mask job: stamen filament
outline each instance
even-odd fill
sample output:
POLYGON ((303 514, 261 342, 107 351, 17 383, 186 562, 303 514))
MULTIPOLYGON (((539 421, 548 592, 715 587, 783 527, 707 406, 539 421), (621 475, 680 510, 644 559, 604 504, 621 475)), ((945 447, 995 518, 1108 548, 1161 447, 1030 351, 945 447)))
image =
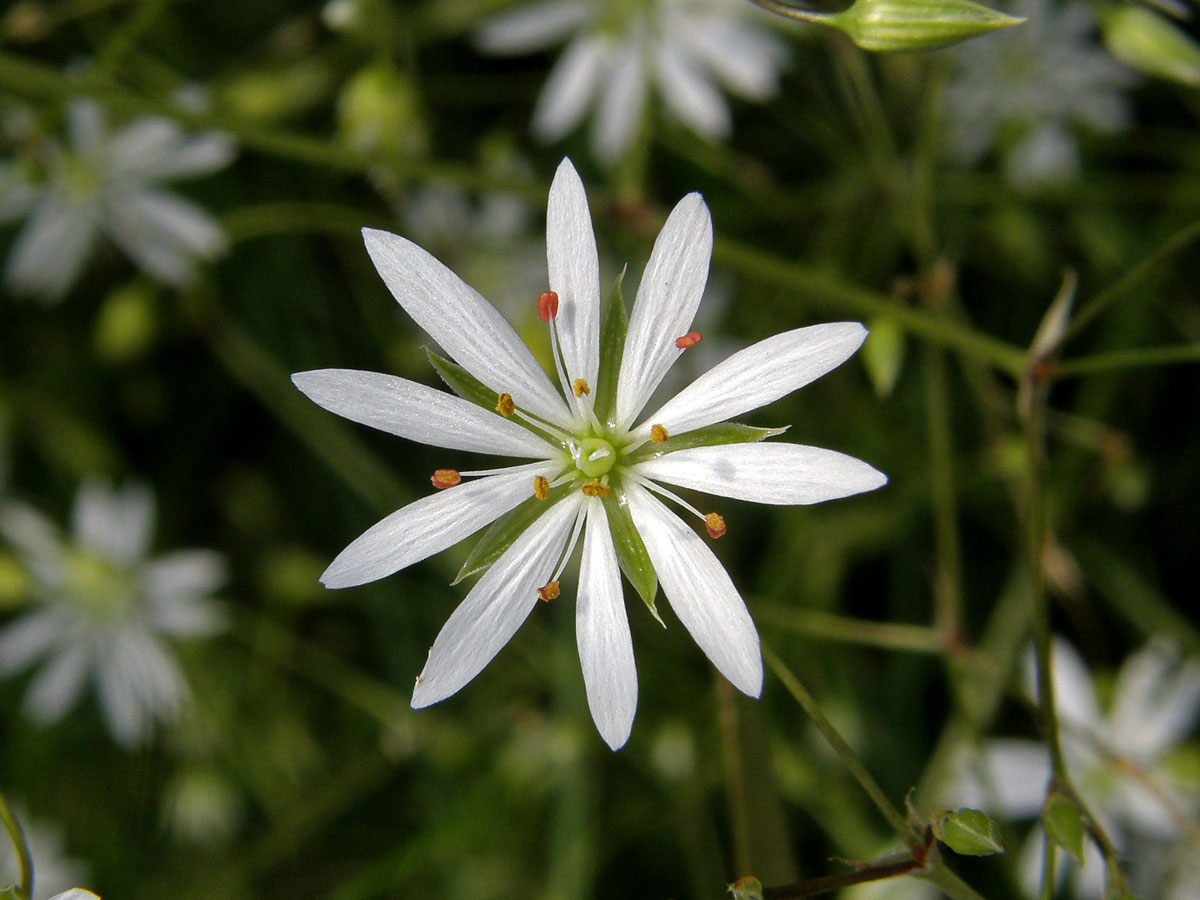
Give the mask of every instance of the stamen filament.
POLYGON ((531 463, 480 470, 463 471, 456 473, 463 478, 470 477, 482 477, 505 474, 512 474, 524 472, 531 472, 537 475, 555 471, 558 466, 548 461, 536 461, 531 463))
POLYGON ((568 561, 573 553, 584 523, 586 516, 586 506, 581 505, 576 517, 571 536, 567 545, 566 550, 557 566, 551 579, 551 583, 557 582, 561 575, 568 561))
POLYGON ((684 509, 694 515, 702 521, 707 521, 706 516, 677 495, 662 486, 631 471, 627 470, 624 477, 632 477, 636 483, 649 490, 675 502, 684 509))

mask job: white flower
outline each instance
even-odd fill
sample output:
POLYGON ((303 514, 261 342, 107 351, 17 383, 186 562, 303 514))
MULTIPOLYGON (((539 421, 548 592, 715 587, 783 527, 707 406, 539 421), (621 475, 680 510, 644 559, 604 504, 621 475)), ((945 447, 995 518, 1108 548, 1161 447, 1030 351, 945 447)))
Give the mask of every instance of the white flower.
POLYGON ((1132 70, 1118 62, 1094 39, 1095 21, 1084 3, 1068 2, 1060 7, 1047 0, 1016 0, 1010 13, 1028 18, 1025 23, 965 44, 956 52, 956 73, 945 90, 945 120, 949 154, 962 164, 976 165, 994 144, 999 149, 1009 179, 1020 188, 1076 176, 1080 166, 1074 131, 1077 127, 1101 133, 1114 133, 1130 122, 1130 108, 1123 91, 1137 78, 1132 70))
MULTIPOLYGON (((87 880, 88 873, 86 865, 78 859, 66 855, 62 829, 56 825, 18 815, 33 865, 34 883, 32 900, 56 900, 70 894, 68 888, 87 880)), ((0 832, 0 888, 10 884, 16 884, 19 878, 19 866, 14 848, 4 832, 0 832)))
POLYGON ((763 101, 775 95, 787 50, 782 41, 752 20, 757 12, 743 0, 644 0, 618 4, 608 0, 547 0, 492 19, 477 32, 477 44, 493 54, 517 54, 543 50, 567 40, 567 46, 553 68, 535 106, 532 128, 541 141, 557 140, 575 128, 595 104, 594 149, 599 159, 612 160, 627 150, 643 120, 649 92, 655 86, 669 114, 709 140, 726 138, 731 130, 730 112, 719 87, 748 100, 763 101))
POLYGON ((762 666, 757 632, 731 579, 702 539, 658 499, 666 496, 703 521, 715 537, 725 529, 719 515, 702 515, 656 482, 771 504, 811 503, 877 488, 887 479, 865 463, 832 451, 797 445, 752 443, 779 432, 728 424, 725 420, 770 403, 839 365, 860 346, 866 331, 856 322, 821 325, 782 333, 732 355, 648 416, 641 415, 655 388, 682 352, 704 287, 712 244, 710 213, 698 193, 683 198, 664 225, 646 267, 628 324, 619 302, 602 311, 595 240, 582 182, 565 159, 551 187, 547 217, 548 291, 538 299, 555 348, 561 394, 502 315, 438 261, 407 239, 364 229, 367 250, 392 294, 459 365, 437 362, 444 377, 469 400, 390 375, 346 370, 321 370, 293 375, 295 384, 318 404, 349 419, 434 446, 533 459, 533 463, 473 473, 439 470, 432 479, 441 490, 389 515, 346 548, 321 577, 328 587, 345 587, 379 579, 453 545, 497 520, 463 570, 468 574, 491 564, 440 632, 415 688, 412 706, 421 708, 455 694, 502 649, 539 600, 557 596, 559 576, 579 536, 584 536, 577 603, 577 639, 589 704, 601 736, 615 749, 628 739, 636 704, 636 672, 619 576, 622 568, 653 611, 656 574, 676 614, 717 668, 740 690, 755 697, 761 690, 762 666), (452 487, 471 474, 479 479, 452 487))
POLYGON ((208 550, 185 550, 148 558, 154 515, 153 497, 147 488, 130 486, 116 491, 95 482, 82 486, 74 504, 70 540, 64 540, 52 524, 31 508, 13 502, 0 509, 0 533, 15 547, 33 579, 34 607, 0 631, 0 675, 12 675, 45 660, 26 691, 24 712, 40 726, 61 720, 80 698, 89 679, 94 680, 108 729, 115 740, 128 747, 149 737, 152 718, 168 721, 176 717, 188 699, 187 687, 166 639, 212 635, 222 627, 220 612, 210 596, 225 579, 221 557, 208 550))
MULTIPOLYGON (((1200 663, 1181 663, 1162 644, 1152 643, 1129 658, 1119 670, 1108 710, 1102 713, 1085 663, 1068 643, 1056 639, 1053 653, 1054 683, 1063 749, 1073 784, 1121 850, 1129 851, 1132 839, 1143 838, 1163 846, 1182 837, 1178 816, 1196 817, 1197 799, 1181 791, 1161 765, 1169 750, 1182 741, 1193 727, 1200 705, 1200 663)), ((1041 813, 1050 777, 1049 756, 1043 744, 1019 739, 995 739, 982 746, 978 759, 972 760, 954 802, 998 811, 1012 819, 1034 819, 1041 813)), ((1083 871, 1076 871, 1077 895, 1090 898, 1103 896, 1105 868, 1098 852, 1089 841, 1083 871)), ((1034 832, 1022 853, 1021 868, 1029 894, 1034 896, 1041 867, 1041 830, 1034 832)), ((1030 659, 1026 673, 1031 692, 1034 676, 1030 659)))
POLYGON ((226 248, 224 234, 212 217, 197 205, 161 188, 159 182, 207 174, 226 165, 233 157, 233 143, 218 134, 187 137, 173 121, 156 117, 142 117, 111 133, 99 104, 79 99, 68 107, 68 147, 46 137, 35 143, 38 165, 44 169, 44 181, 31 176, 29 160, 0 164, 0 222, 29 218, 10 250, 4 279, 16 291, 54 300, 65 294, 77 279, 101 235, 107 235, 142 269, 170 285, 184 285, 191 277, 197 260, 211 260, 226 248))

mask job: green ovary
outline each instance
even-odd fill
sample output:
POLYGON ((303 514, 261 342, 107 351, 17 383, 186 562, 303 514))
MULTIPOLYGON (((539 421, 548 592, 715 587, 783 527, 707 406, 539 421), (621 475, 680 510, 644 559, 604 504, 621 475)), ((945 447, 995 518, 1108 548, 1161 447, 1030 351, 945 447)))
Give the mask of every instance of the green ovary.
POLYGON ((613 468, 617 459, 617 454, 611 443, 601 438, 589 438, 582 441, 577 461, 577 468, 585 475, 591 478, 597 478, 606 474, 613 468))

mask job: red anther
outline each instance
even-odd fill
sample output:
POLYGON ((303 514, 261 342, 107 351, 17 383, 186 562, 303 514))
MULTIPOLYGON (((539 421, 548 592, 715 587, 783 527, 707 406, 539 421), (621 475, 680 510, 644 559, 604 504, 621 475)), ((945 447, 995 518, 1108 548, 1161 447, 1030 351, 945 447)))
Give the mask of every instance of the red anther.
POLYGON ((543 322, 547 322, 558 315, 559 298, 556 292, 552 291, 543 291, 538 298, 538 313, 540 318, 543 322))
POLYGON ((460 474, 457 470, 449 469, 437 469, 431 477, 431 482, 435 488, 444 489, 458 485, 462 479, 460 474))
POLYGON ((726 526, 722 517, 715 512, 711 512, 705 515, 705 528, 711 538, 718 539, 726 533, 726 526))
POLYGON ((702 338, 700 332, 691 331, 675 340, 675 346, 680 349, 687 349, 701 342, 702 338))

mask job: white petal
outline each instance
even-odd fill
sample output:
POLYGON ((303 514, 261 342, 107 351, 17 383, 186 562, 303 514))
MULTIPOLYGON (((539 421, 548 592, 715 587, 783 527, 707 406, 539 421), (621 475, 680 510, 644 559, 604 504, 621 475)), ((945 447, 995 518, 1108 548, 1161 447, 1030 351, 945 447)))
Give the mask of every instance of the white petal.
POLYGON ((65 550, 57 527, 34 508, 17 502, 0 503, 0 535, 22 554, 24 563, 32 569, 37 577, 51 583, 57 583, 60 579, 59 574, 65 566, 65 550))
POLYGON ((91 667, 92 651, 87 642, 65 646, 62 651, 49 659, 32 681, 24 700, 24 706, 31 720, 40 725, 48 725, 59 721, 77 702, 83 690, 91 667))
POLYGON ((444 350, 477 379, 498 393, 509 393, 518 406, 556 424, 569 425, 570 419, 565 403, 516 332, 495 308, 430 254, 404 238, 379 230, 363 229, 365 247, 385 283, 402 307, 444 350))
POLYGON ((810 446, 784 443, 743 443, 682 449, 639 464, 635 468, 643 476, 716 495, 774 505, 812 504, 876 489, 886 483, 886 476, 856 458, 834 451, 810 446))
POLYGON ((142 183, 154 181, 203 175, 224 167, 232 160, 236 147, 232 140, 221 134, 207 134, 188 138, 174 122, 159 118, 141 118, 115 135, 108 148, 112 174, 128 176, 132 180, 142 183))
POLYGON ((552 68, 535 104, 531 125, 534 135, 543 142, 557 140, 572 130, 583 117, 601 78, 606 49, 604 40, 591 35, 581 35, 568 45, 552 68))
MULTIPOLYGON (((593 389, 596 384, 599 364, 599 330, 600 308, 598 253, 584 187, 570 160, 564 159, 558 168, 550 190, 547 214, 547 257, 550 289, 558 293, 559 307, 556 322, 565 369, 570 382, 582 377, 593 389)), ((571 391, 571 383, 563 386, 566 393, 571 391)))
POLYGON ((403 378, 379 373, 340 369, 324 369, 293 374, 292 381, 298 388, 321 407, 353 421, 432 446, 491 454, 550 459, 559 452, 545 440, 513 421, 456 396, 403 378))
POLYGON ((320 577, 327 588, 343 588, 362 584, 382 578, 454 545, 492 522, 533 494, 534 475, 554 476, 558 470, 554 465, 538 468, 521 467, 511 473, 489 476, 455 486, 424 497, 391 514, 366 531, 339 554, 320 577))
POLYGON ((41 187, 28 181, 24 173, 19 171, 17 166, 0 162, 0 224, 11 222, 25 217, 34 206, 42 193, 41 187))
POLYGON ((617 50, 617 54, 608 67, 595 121, 593 141, 597 158, 606 162, 614 162, 627 150, 643 120, 648 86, 644 42, 637 36, 628 38, 617 50))
POLYGON ((1152 643, 1125 661, 1118 674, 1107 730, 1110 743, 1117 752, 1138 762, 1153 763, 1158 756, 1186 737, 1194 725, 1200 704, 1200 666, 1193 662, 1181 665, 1170 650, 1162 644, 1152 643))
POLYGON ((478 674, 510 639, 538 602, 537 590, 548 581, 563 549, 584 495, 576 491, 549 509, 526 530, 485 573, 446 622, 434 643, 413 693, 412 708, 423 708, 453 695, 478 674))
POLYGON ((108 204, 105 226, 113 240, 142 268, 169 284, 184 285, 193 277, 197 259, 215 259, 226 247, 227 243, 223 232, 215 220, 199 206, 178 196, 164 192, 140 190, 121 195, 108 204))
POLYGON ((672 436, 729 419, 770 403, 807 384, 838 366, 856 351, 866 337, 866 329, 858 323, 831 323, 797 329, 772 336, 734 354, 698 378, 646 419, 634 434, 640 438, 648 438, 651 424, 661 424, 672 436))
POLYGON ((88 259, 98 235, 97 210, 93 207, 79 207, 52 191, 39 203, 11 247, 4 276, 16 292, 37 295, 50 300, 58 300, 73 285, 88 259))
POLYGON ((74 100, 69 106, 67 113, 67 127, 71 142, 76 150, 85 154, 95 156, 100 151, 105 139, 106 129, 103 110, 99 104, 89 99, 74 100))
POLYGON ((149 598, 166 599, 182 596, 195 597, 207 597, 220 588, 228 579, 228 572, 223 557, 214 551, 204 550, 182 550, 161 556, 145 564, 141 571, 143 589, 149 598))
POLYGON ((9 623, 0 633, 0 675, 10 675, 26 668, 43 655, 68 634, 72 624, 70 615, 61 607, 43 607, 34 610, 9 623))
POLYGON ((743 601, 720 562, 695 532, 640 486, 631 483, 626 489, 631 515, 642 538, 671 607, 697 643, 720 672, 737 688, 748 695, 758 697, 761 691, 763 674, 760 645, 756 629, 743 601))
POLYGON ((712 246, 712 226, 709 212, 700 194, 692 193, 683 198, 674 209, 659 234, 642 278, 630 319, 620 370, 615 414, 618 427, 626 427, 641 409, 681 351, 675 347, 675 340, 688 332, 700 302, 707 278, 712 246))
POLYGON ((153 492, 144 485, 134 484, 115 490, 98 481, 90 481, 83 484, 77 493, 72 510, 72 535, 80 545, 104 554, 113 560, 128 564, 136 563, 145 557, 150 545, 155 515, 155 504, 153 492))
POLYGON ((590 710, 601 736, 613 750, 619 749, 628 740, 635 714, 637 701, 637 679, 631 635, 624 605, 619 568, 603 502, 593 497, 587 503, 587 521, 582 552, 578 594, 576 628, 579 653, 590 710))
POLYGON ((787 57, 787 45, 772 34, 750 25, 713 17, 682 33, 679 38, 687 44, 695 56, 703 61, 732 92, 753 100, 765 100, 777 92, 780 71, 787 57))
POLYGON ((1043 744, 1023 739, 997 739, 989 741, 980 748, 979 752, 964 764, 960 783, 951 798, 955 804, 987 809, 993 806, 1006 817, 1016 819, 1035 817, 1043 805, 1050 776, 1049 753, 1043 744))
MULTIPOLYGON (((1101 725, 1101 714, 1089 672, 1083 660, 1073 646, 1063 638, 1054 637, 1052 651, 1053 685, 1055 691, 1057 712, 1061 721, 1084 733, 1095 732, 1101 725)), ((1027 652, 1024 667, 1025 684, 1030 697, 1037 697, 1035 654, 1032 645, 1027 652)))
POLYGON ((547 3, 532 4, 485 21, 474 36, 474 44, 485 52, 499 55, 516 54, 546 49, 560 42, 587 21, 591 11, 588 4, 579 0, 551 0, 547 3))
POLYGON ((672 40, 661 45, 655 62, 663 100, 670 112, 699 134, 711 140, 727 137, 732 129, 730 115, 724 99, 705 74, 698 70, 691 60, 686 59, 672 40))

